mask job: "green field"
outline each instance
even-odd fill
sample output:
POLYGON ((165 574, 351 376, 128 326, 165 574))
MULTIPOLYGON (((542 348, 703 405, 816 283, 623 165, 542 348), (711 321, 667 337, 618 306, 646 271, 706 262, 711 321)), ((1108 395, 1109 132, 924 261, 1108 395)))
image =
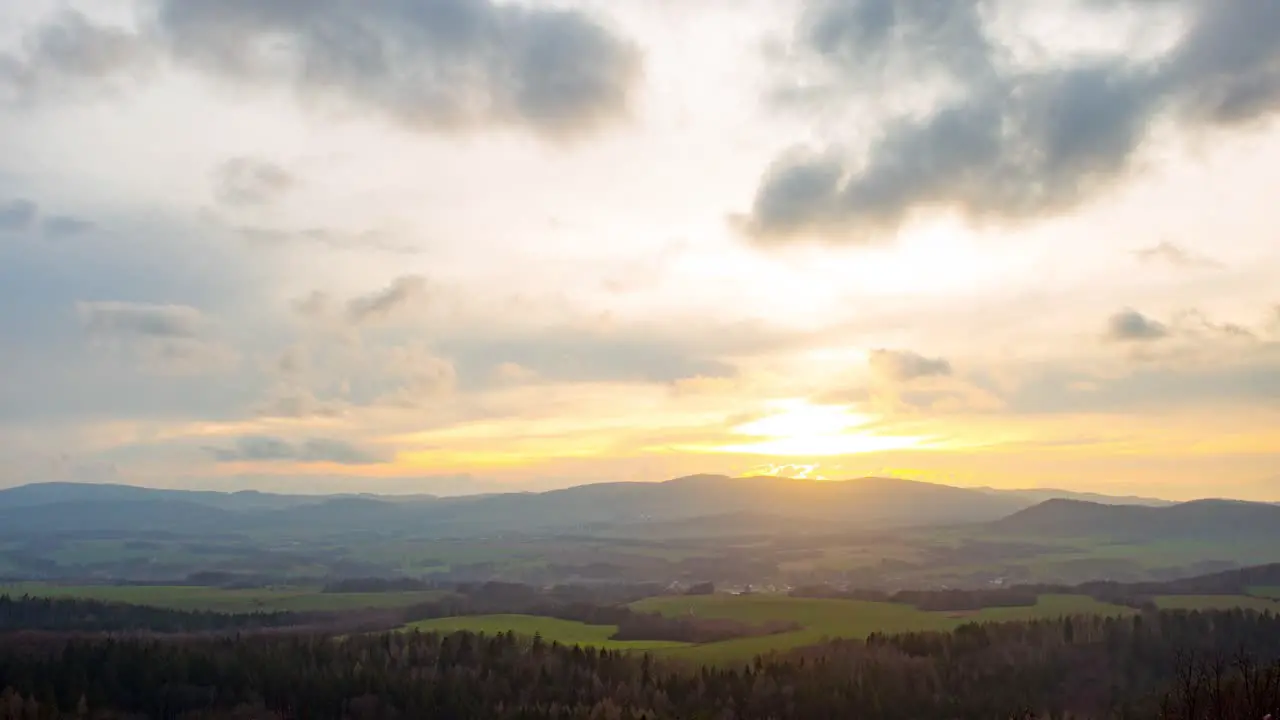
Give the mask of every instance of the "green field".
POLYGON ((539 633, 548 640, 616 649, 649 650, 666 657, 718 664, 748 661, 755 656, 817 643, 830 638, 862 639, 872 632, 946 631, 968 622, 1000 622, 1078 614, 1129 615, 1133 609, 1098 602, 1086 596, 1045 595, 1032 607, 992 608, 971 612, 928 612, 895 603, 799 598, 776 595, 713 595, 705 596, 665 596, 646 599, 631 605, 637 611, 731 619, 752 623, 780 620, 795 622, 804 627, 798 631, 698 645, 679 643, 608 640, 617 628, 523 615, 496 615, 448 618, 417 623, 406 627, 424 630, 492 632, 512 631, 525 635, 539 633))
POLYGON ((967 622, 999 622, 1082 614, 1122 616, 1134 613, 1130 608, 1102 603, 1085 596, 1063 595, 1043 595, 1035 606, 985 609, 971 612, 930 612, 895 603, 826 599, 798 598, 774 595, 709 595, 705 596, 666 596, 646 599, 631 605, 636 610, 675 616, 687 615, 731 619, 752 623, 780 620, 799 623, 804 629, 792 632, 670 649, 662 654, 709 663, 737 662, 764 653, 815 644, 829 638, 861 639, 874 632, 947 631, 967 622))
POLYGON ((592 646, 610 649, 645 650, 669 649, 683 647, 684 643, 660 641, 618 641, 609 639, 617 630, 617 626, 601 625, 590 625, 578 622, 528 615, 484 615, 482 616, 454 617, 416 622, 406 626, 404 630, 419 630, 425 632, 453 632, 465 630, 493 634, 510 631, 527 636, 539 634, 547 641, 556 641, 562 644, 592 646))
POLYGON ((1159 596, 1153 599, 1157 607, 1166 610, 1215 610, 1241 608, 1262 611, 1280 612, 1280 602, 1269 598, 1240 595, 1178 595, 1174 596, 1159 596))
MULTIPOLYGON (((791 597, 771 594, 741 595, 716 594, 700 596, 658 596, 633 603, 634 610, 666 615, 729 619, 754 624, 776 621, 795 622, 803 629, 789 632, 699 645, 658 641, 610 641, 617 626, 602 626, 529 615, 491 615, 447 618, 415 623, 405 629, 444 631, 467 630, 490 633, 510 631, 529 636, 539 633, 547 640, 615 649, 652 651, 664 656, 714 664, 743 662, 757 655, 818 643, 831 638, 861 639, 874 632, 946 631, 968 622, 1004 622, 1082 614, 1124 616, 1135 613, 1131 608, 1103 603, 1082 595, 1042 595, 1035 606, 994 608, 963 612, 927 611, 897 603, 791 597)), ((313 588, 287 587, 236 590, 191 586, 129 586, 95 585, 66 586, 43 583, 0 584, 0 594, 87 598, 185 610, 205 610, 234 613, 262 611, 334 611, 402 607, 440 597, 438 592, 364 593, 325 593, 313 588)), ((1231 595, 1158 596, 1155 603, 1162 609, 1210 609, 1237 608, 1280 611, 1280 602, 1258 596, 1231 595)), ((1265 594, 1268 588, 1255 588, 1255 594, 1265 594)))
POLYGON ((1280 600, 1280 586, 1261 586, 1248 588, 1248 594, 1252 596, 1280 600))
POLYGON ((440 593, 432 591, 389 593, 325 593, 313 588, 226 589, 198 586, 135 586, 93 585, 69 586, 40 583, 0 584, 0 594, 84 598, 184 610, 205 610, 232 613, 283 611, 311 612, 403 607, 438 598, 440 593))

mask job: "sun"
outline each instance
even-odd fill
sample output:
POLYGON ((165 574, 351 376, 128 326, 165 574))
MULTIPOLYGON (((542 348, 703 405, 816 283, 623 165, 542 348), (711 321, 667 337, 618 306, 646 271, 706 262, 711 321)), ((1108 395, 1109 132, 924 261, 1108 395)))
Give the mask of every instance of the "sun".
POLYGON ((823 457, 906 449, 921 446, 925 441, 922 437, 881 435, 864 428, 877 420, 874 416, 853 412, 846 406, 813 404, 803 399, 789 399, 771 402, 774 412, 761 418, 733 427, 731 433, 751 439, 743 442, 713 448, 714 452, 790 457, 823 457))

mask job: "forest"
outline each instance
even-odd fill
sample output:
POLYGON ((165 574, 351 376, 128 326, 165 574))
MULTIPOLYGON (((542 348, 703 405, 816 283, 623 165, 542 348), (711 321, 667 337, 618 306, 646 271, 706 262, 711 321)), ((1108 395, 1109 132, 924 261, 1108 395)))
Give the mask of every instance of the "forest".
POLYGON ((1280 710, 1280 618, 1267 612, 1153 612, 1124 620, 1085 617, 996 625, 967 625, 951 633, 916 633, 828 643, 727 668, 696 667, 632 654, 563 645, 511 635, 391 633, 338 637, 310 633, 161 638, 125 635, 93 638, 44 633, 9 634, 0 645, 0 719, 115 718, 567 718, 571 719, 760 718, 1161 718, 1195 720, 1259 719, 1280 710))

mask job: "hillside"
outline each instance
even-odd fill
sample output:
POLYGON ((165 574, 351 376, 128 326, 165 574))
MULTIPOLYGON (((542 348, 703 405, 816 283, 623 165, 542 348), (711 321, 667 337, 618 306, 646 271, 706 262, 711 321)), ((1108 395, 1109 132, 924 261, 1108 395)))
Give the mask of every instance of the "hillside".
POLYGON ((1131 542, 1149 542, 1175 539, 1233 541, 1280 537, 1280 507, 1271 504, 1220 500, 1200 500, 1163 507, 1124 506, 1063 499, 1052 499, 1015 513, 991 524, 990 530, 1007 534, 1048 537, 1103 538, 1131 542))
POLYGON ((1028 505, 1024 499, 947 486, 888 478, 871 478, 834 482, 765 477, 734 478, 704 474, 657 483, 600 483, 541 493, 515 493, 457 498, 438 503, 419 497, 409 501, 370 496, 313 497, 146 489, 126 486, 72 485, 32 485, 0 491, 0 532, 58 532, 132 529, 151 532, 236 531, 263 530, 294 533, 373 531, 444 537, 505 533, 617 533, 626 527, 647 535, 646 525, 685 524, 684 534, 697 534, 698 518, 754 517, 760 525, 709 523, 708 535, 721 535, 730 530, 749 535, 763 528, 809 530, 812 522, 825 529, 902 527, 982 522, 998 519, 1028 505))
POLYGON ((1024 499, 1031 503, 1038 503, 1055 499, 1077 500, 1112 505, 1130 505, 1160 507, 1174 505, 1174 502, 1157 498, 1130 495, 1122 496, 1115 496, 1096 493, 1071 491, 1055 488, 1034 488, 1002 489, 984 487, 975 489, 997 495, 1016 497, 1024 499))

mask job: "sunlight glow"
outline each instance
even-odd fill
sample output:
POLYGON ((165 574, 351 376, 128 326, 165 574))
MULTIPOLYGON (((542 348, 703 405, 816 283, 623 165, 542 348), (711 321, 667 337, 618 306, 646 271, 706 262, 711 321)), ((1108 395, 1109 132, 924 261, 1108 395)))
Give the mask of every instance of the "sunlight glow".
POLYGON ((711 452, 793 457, 822 457, 918 448, 925 443, 926 438, 913 436, 885 436, 866 430, 856 430, 871 424, 877 419, 873 416, 851 412, 846 406, 814 405, 803 399, 789 399, 772 403, 777 412, 732 428, 733 434, 752 437, 760 440, 711 448, 711 452))

